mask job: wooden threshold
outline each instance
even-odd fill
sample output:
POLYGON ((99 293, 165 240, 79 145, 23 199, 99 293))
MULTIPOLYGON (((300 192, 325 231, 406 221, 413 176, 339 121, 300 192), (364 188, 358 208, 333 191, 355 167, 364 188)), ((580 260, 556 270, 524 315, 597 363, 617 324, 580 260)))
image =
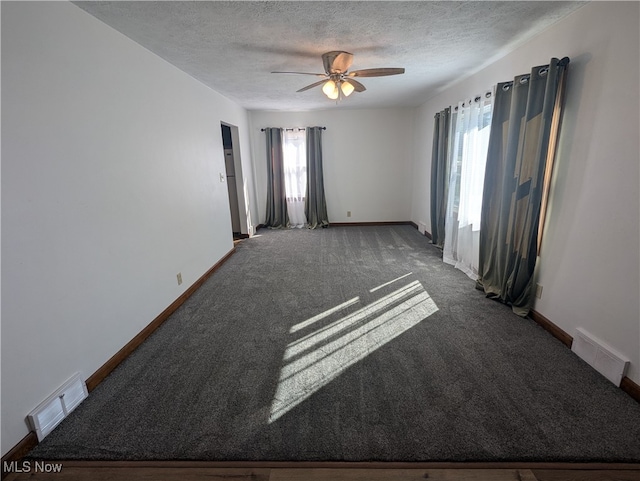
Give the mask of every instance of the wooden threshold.
POLYGON ((514 463, 478 463, 484 467, 475 467, 462 463, 303 463, 285 462, 272 467, 270 463, 256 463, 252 466, 223 466, 215 466, 221 463, 202 463, 198 462, 184 463, 169 462, 165 463, 105 463, 88 465, 81 462, 54 462, 40 465, 40 472, 36 471, 36 466, 33 462, 22 472, 8 473, 7 481, 77 481, 82 480, 105 481, 110 480, 145 481, 156 479, 167 481, 187 481, 203 479, 211 480, 296 481, 396 481, 400 480, 415 481, 427 479, 434 481, 579 481, 605 481, 609 480, 628 481, 640 481, 640 465, 631 465, 596 467, 589 465, 585 468, 572 465, 566 468, 554 468, 545 463, 531 463, 520 465, 506 466, 514 463), (431 465, 455 465, 455 467, 436 467, 431 465), (45 473, 46 469, 60 471, 56 473, 45 473))
POLYGON ((138 468, 142 467, 157 468, 217 468, 224 469, 231 468, 254 469, 262 468, 277 469, 299 468, 312 469, 550 469, 573 470, 640 470, 640 463, 570 462, 505 462, 493 461, 471 462, 437 461, 412 462, 408 461, 194 461, 188 460, 180 461, 176 460, 170 461, 98 461, 65 460, 61 461, 46 461, 53 463, 59 462, 65 467, 90 468, 108 467, 115 468, 138 468))

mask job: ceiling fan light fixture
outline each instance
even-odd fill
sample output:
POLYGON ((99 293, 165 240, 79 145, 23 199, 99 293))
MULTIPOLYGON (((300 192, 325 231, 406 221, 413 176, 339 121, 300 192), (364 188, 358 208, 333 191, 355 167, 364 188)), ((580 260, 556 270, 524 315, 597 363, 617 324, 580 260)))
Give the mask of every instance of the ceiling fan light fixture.
POLYGON ((344 81, 342 82, 341 83, 341 90, 345 97, 348 97, 355 89, 353 85, 349 82, 348 81, 344 81))
POLYGON ((332 100, 338 100, 340 96, 339 82, 332 82, 334 86, 333 90, 328 93, 327 92, 327 97, 332 100))
POLYGON ((326 95, 331 98, 331 95, 337 90, 337 86, 333 80, 329 80, 323 85, 322 89, 325 94, 326 95))

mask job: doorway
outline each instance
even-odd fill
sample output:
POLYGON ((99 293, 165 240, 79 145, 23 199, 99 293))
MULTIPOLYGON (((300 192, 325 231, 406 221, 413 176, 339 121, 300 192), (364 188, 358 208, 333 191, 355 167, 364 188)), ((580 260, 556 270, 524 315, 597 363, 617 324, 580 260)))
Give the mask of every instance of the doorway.
POLYGON ((242 166, 240 155, 238 129, 237 127, 223 122, 221 125, 226 175, 226 180, 229 199, 232 232, 234 240, 250 237, 252 230, 251 220, 248 208, 250 199, 246 198, 246 193, 242 172, 242 166))

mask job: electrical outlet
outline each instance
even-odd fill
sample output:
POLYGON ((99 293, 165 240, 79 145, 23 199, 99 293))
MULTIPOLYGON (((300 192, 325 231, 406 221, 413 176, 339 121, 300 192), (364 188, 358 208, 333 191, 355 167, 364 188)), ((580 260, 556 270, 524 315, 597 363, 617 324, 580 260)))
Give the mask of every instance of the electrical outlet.
POLYGON ((178 285, 181 285, 182 283, 182 277, 181 273, 178 273, 177 276, 177 281, 178 285))
POLYGON ((536 284, 535 297, 539 299, 541 299, 543 290, 543 286, 539 284, 536 284))
POLYGON ((351 211, 347 211, 347 217, 351 217, 351 211))

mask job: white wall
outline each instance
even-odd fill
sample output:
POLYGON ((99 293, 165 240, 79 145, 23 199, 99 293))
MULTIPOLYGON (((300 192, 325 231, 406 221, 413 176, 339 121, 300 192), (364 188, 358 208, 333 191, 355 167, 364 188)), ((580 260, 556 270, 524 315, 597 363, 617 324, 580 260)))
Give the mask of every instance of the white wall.
POLYGON ((247 112, 68 2, 2 2, 2 454, 28 434, 24 416, 77 370, 86 379, 178 297, 189 286, 233 248, 227 186, 219 181, 219 173, 225 173, 220 121, 239 126, 243 164, 251 171, 247 112), (176 273, 182 272, 183 285, 177 286, 176 273))
POLYGON ((429 187, 433 117, 436 112, 458 100, 545 63, 552 57, 570 56, 566 104, 549 214, 538 266, 539 272, 538 282, 544 286, 542 298, 534 305, 536 309, 571 335, 575 335, 575 328, 581 326, 614 347, 633 362, 628 375, 634 382, 640 382, 640 312, 638 300, 640 290, 639 189, 640 165, 638 135, 640 129, 639 44, 639 4, 635 2, 591 2, 542 34, 477 74, 450 87, 429 100, 416 111, 416 130, 412 204, 412 221, 429 221, 429 187))
POLYGON ((265 220, 267 178, 266 173, 266 153, 264 127, 293 127, 324 126, 328 129, 323 132, 323 158, 325 191, 329 222, 408 221, 410 214, 410 188, 412 150, 413 110, 404 108, 389 109, 349 110, 333 110, 302 112, 276 112, 254 111, 249 112, 251 127, 252 147, 260 224, 265 220), (352 216, 347 218, 347 211, 351 211, 352 216))

